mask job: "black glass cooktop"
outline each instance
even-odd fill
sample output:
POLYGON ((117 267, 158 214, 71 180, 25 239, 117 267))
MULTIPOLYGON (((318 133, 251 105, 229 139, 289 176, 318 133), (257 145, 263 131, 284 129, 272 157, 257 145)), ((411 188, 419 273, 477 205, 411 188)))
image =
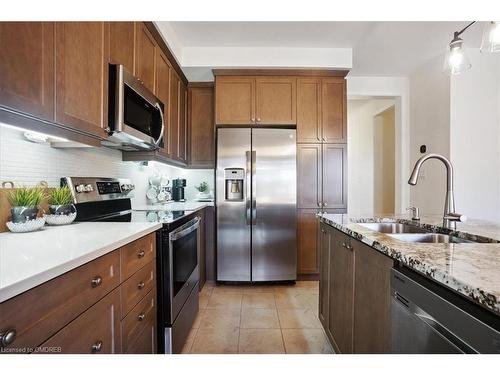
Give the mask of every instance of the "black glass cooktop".
POLYGON ((131 221, 136 222, 156 222, 160 223, 169 224, 188 215, 194 211, 182 210, 143 210, 139 211, 133 210, 131 216, 131 221))

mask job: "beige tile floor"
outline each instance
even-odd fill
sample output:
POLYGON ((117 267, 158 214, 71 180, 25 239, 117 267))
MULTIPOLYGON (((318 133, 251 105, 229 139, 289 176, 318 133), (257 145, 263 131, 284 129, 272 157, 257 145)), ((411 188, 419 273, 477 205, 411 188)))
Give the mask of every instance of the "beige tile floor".
POLYGON ((271 285, 257 286, 217 285, 207 282, 200 294, 200 310, 192 330, 184 347, 183 353, 202 354, 258 353, 263 354, 288 354, 333 353, 317 316, 318 304, 318 281, 299 281, 294 285, 271 285))

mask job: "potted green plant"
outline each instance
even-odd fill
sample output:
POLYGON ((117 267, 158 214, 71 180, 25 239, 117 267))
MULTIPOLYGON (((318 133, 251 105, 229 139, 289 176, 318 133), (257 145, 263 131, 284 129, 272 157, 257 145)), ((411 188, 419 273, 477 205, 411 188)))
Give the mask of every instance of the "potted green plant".
POLYGON ((197 186, 195 186, 195 189, 198 190, 197 198, 200 199, 205 199, 209 198, 209 193, 208 195, 209 187, 209 186, 207 182, 203 181, 197 186))
POLYGON ((11 205, 11 214, 13 223, 24 223, 28 221, 36 219, 39 211, 39 205, 46 198, 44 187, 21 187, 16 189, 11 192, 8 198, 11 205))
POLYGON ((71 191, 67 185, 51 190, 49 197, 49 211, 50 215, 47 216, 46 220, 49 225, 62 225, 71 223, 76 217, 76 208, 73 202, 73 197, 71 191))

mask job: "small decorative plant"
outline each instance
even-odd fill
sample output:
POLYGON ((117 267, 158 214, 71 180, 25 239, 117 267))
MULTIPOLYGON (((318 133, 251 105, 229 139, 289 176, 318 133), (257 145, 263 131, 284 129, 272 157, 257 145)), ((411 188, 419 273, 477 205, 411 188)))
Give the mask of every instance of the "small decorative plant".
POLYGON ((65 186, 58 188, 53 189, 50 193, 49 199, 49 203, 52 205, 58 206, 69 205, 73 203, 73 198, 70 190, 68 186, 66 184, 65 186))
POLYGON ((202 182, 197 186, 194 187, 201 193, 206 193, 208 191, 208 187, 209 187, 207 182, 202 182))
POLYGON ((38 207, 43 200, 46 196, 43 187, 22 187, 16 189, 10 193, 9 200, 13 207, 28 207, 33 208, 38 207))
POLYGON ((21 187, 16 189, 11 192, 8 198, 12 208, 11 207, 12 223, 23 223, 34 220, 37 218, 40 203, 46 198, 45 192, 43 187, 37 186, 39 187, 21 187))

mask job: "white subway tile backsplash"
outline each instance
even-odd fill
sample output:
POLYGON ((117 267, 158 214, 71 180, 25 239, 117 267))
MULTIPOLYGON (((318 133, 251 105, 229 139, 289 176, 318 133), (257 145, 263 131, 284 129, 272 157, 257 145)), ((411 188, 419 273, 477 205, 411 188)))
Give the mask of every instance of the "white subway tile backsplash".
POLYGON ((169 179, 178 178, 186 178, 187 184, 186 195, 187 199, 194 199, 197 192, 194 187, 203 181, 207 181, 212 190, 214 177, 212 170, 193 170, 181 169, 157 163, 151 163, 146 167, 136 162, 125 162, 121 160, 121 151, 103 148, 73 148, 63 149, 53 148, 45 143, 33 143, 26 140, 23 135, 22 131, 0 125, 0 181, 12 181, 16 186, 23 185, 35 185, 44 180, 51 186, 58 186, 61 177, 67 176, 119 177, 132 179, 136 187, 134 203, 141 205, 146 203, 145 193, 148 185, 148 177, 156 171, 166 175, 169 179))

